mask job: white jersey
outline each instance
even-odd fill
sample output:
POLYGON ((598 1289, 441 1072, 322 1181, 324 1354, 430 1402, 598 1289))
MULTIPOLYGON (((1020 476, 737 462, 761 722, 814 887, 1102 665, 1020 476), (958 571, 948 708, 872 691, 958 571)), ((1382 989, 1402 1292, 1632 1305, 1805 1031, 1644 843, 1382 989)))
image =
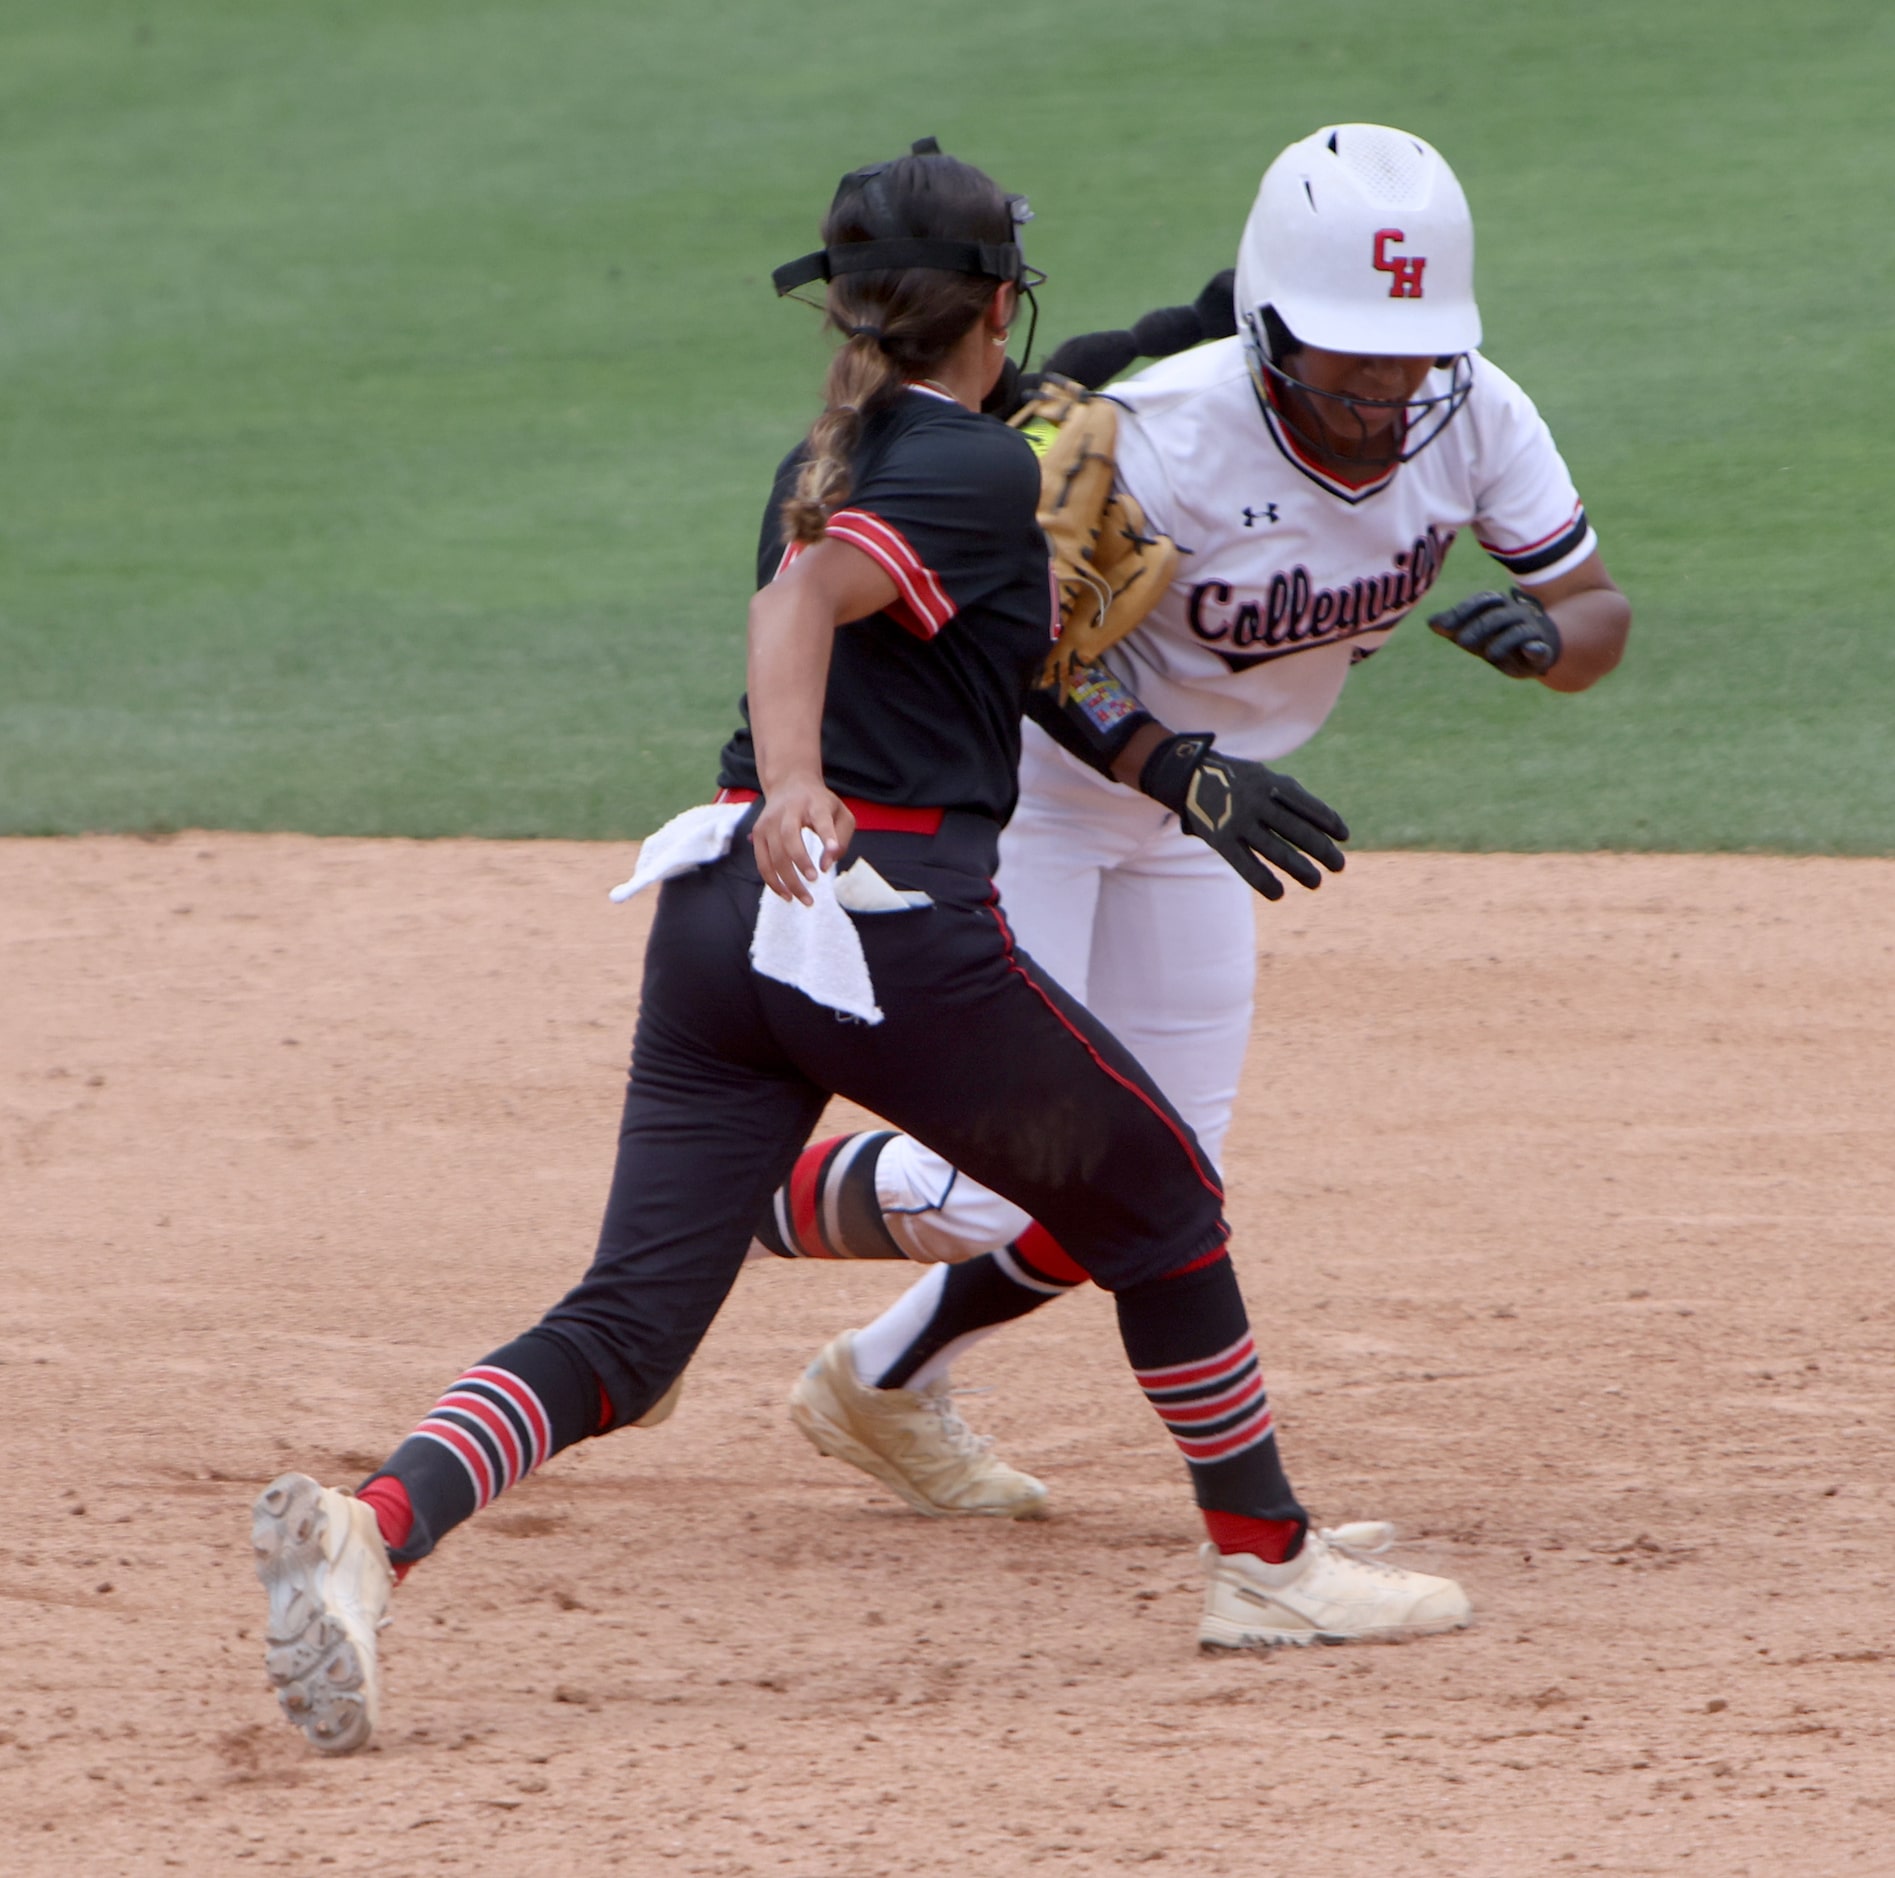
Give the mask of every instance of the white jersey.
MULTIPOLYGON (((1109 389, 1124 413, 1119 426, 1119 474, 1154 526, 1175 539, 1184 556, 1169 591, 1138 629, 1105 655, 1105 664, 1154 716, 1173 730, 1215 732, 1222 750, 1257 760, 1278 759, 1310 739, 1333 709, 1350 666, 1377 649, 1434 583, 1457 533, 1472 527, 1481 546, 1525 585, 1553 580, 1584 560, 1597 542, 1550 432, 1526 394, 1501 369, 1474 353, 1468 402, 1418 456, 1366 484, 1351 486, 1312 464, 1256 393, 1240 338, 1197 347, 1109 389)), ((1448 373, 1435 370, 1420 395, 1446 392, 1448 373)))

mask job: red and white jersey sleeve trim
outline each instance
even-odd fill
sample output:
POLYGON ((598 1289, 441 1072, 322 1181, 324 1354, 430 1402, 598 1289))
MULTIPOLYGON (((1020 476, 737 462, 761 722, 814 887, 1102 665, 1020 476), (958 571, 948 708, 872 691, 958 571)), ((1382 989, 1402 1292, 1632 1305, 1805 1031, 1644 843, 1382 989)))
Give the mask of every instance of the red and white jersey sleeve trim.
POLYGON ((1582 504, 1577 503, 1566 521, 1537 540, 1515 547, 1501 546, 1481 536, 1480 546, 1519 580, 1532 584, 1543 584, 1559 577, 1585 559, 1597 546, 1597 539, 1582 504))
POLYGON ((958 608, 935 575, 896 527, 866 510, 844 509, 827 518, 825 536, 843 541, 869 556, 888 574, 898 590, 898 600, 886 611, 904 628, 922 638, 931 639, 956 615, 958 608))
MULTIPOLYGON (((891 618, 917 637, 931 640, 959 611, 936 577, 895 527, 869 512, 845 509, 828 518, 824 537, 842 540, 870 557, 890 576, 898 589, 898 599, 886 610, 891 618)), ((780 577, 799 556, 807 544, 791 542, 785 550, 773 578, 780 577)), ((1054 584, 1054 633, 1057 637, 1057 588, 1054 584)))

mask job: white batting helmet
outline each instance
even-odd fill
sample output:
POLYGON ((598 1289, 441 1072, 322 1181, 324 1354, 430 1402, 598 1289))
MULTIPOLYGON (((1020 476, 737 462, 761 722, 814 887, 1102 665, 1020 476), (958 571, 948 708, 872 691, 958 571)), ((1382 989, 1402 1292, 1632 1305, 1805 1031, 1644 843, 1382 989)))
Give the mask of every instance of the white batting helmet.
POLYGON ((1236 273, 1235 308, 1255 328, 1269 305, 1297 339, 1332 351, 1383 356, 1442 356, 1463 353, 1480 345, 1481 325, 1473 288, 1474 230, 1465 194, 1443 157, 1418 136, 1380 125, 1350 124, 1324 128, 1285 149, 1266 171, 1242 236, 1236 273))

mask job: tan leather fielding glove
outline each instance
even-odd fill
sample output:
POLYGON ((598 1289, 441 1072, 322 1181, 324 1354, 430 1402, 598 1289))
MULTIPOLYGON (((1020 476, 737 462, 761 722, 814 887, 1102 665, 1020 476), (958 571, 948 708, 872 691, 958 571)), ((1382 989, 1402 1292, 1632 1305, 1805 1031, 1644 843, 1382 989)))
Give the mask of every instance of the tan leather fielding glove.
POLYGON ((1117 406, 1070 380, 1049 376, 1036 396, 1010 419, 1040 457, 1042 487, 1038 517, 1049 543, 1060 600, 1061 634, 1040 681, 1068 693, 1073 665, 1088 662, 1132 631, 1158 602, 1180 557, 1174 542, 1150 528, 1137 501, 1116 485, 1117 406))

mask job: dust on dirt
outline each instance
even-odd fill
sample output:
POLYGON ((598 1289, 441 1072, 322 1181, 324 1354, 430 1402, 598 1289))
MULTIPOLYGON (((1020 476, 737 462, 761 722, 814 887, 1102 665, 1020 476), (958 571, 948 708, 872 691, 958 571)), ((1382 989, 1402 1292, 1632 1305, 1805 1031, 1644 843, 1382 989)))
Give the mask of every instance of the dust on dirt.
POLYGON ((977 1351, 959 1380, 993 1387, 968 1413, 1054 1490, 1058 1517, 1039 1526, 923 1521, 801 1441, 781 1412, 795 1370, 837 1327, 866 1320, 905 1280, 899 1269, 752 1268, 710 1336, 671 1423, 586 1445, 455 1538, 398 1593, 381 1737, 355 1760, 319 1761, 277 1718, 263 1683, 246 1505, 286 1465, 347 1482, 366 1472, 464 1363, 528 1324, 584 1265, 605 1191, 646 913, 605 904, 626 851, 566 844, 390 843, 189 835, 0 844, 0 1664, 0 1808, 9 1874, 241 1871, 804 1874, 1099 1872, 1468 1874, 1877 1872, 1895 1865, 1890 1439, 1895 1347, 1895 862, 1750 858, 1361 856, 1321 894, 1262 908, 1258 1031, 1229 1170, 1236 1250, 1299 1486, 1321 1519, 1394 1518, 1415 1561, 1462 1577, 1479 1611, 1473 1631, 1414 1644, 1211 1660, 1193 1654, 1196 1527, 1172 1449, 1122 1367, 1105 1298, 1067 1300, 977 1351))

